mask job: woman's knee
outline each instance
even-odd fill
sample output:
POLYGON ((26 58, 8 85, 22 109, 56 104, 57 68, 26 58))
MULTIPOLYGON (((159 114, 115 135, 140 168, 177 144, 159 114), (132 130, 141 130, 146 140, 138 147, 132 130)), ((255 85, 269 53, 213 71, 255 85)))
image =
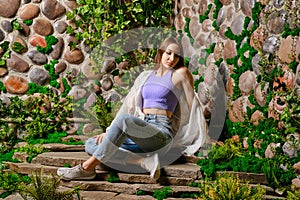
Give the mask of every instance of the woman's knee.
POLYGON ((94 138, 89 138, 85 143, 85 152, 91 155, 93 154, 97 146, 96 141, 96 139, 94 138))

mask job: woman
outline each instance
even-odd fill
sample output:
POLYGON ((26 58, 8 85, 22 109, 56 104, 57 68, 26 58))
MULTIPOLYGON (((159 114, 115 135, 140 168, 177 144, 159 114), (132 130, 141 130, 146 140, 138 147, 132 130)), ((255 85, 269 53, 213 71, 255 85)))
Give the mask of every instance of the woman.
POLYGON ((59 168, 57 174, 66 180, 89 180, 96 177, 95 167, 102 163, 116 163, 125 165, 128 164, 138 165, 150 173, 150 177, 156 180, 160 177, 160 167, 159 156, 163 156, 172 148, 182 149, 181 153, 192 154, 196 152, 205 141, 206 137, 206 126, 201 106, 193 88, 193 77, 186 67, 184 67, 182 46, 176 38, 170 37, 163 41, 159 49, 155 58, 156 68, 152 71, 147 71, 140 74, 123 103, 117 115, 106 132, 98 136, 89 139, 86 143, 86 152, 92 156, 83 163, 72 168, 59 168))

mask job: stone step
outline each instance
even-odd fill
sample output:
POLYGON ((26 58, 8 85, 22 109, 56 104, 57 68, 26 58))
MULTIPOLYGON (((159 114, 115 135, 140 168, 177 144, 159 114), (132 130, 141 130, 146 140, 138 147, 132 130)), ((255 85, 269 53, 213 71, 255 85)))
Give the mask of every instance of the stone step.
MULTIPOLYGON (((105 181, 62 181, 61 184, 62 186, 71 188, 76 187, 80 187, 81 190, 88 191, 103 191, 119 193, 131 195, 135 195, 138 191, 142 191, 146 194, 153 194, 155 190, 159 190, 164 187, 166 187, 159 184, 140 184, 136 183, 132 184, 126 183, 112 183, 105 181)), ((184 193, 186 194, 195 193, 199 192, 199 189, 195 187, 183 186, 168 186, 172 191, 172 196, 177 197, 184 193)))
MULTIPOLYGON (((38 164, 59 167, 64 166, 67 164, 73 167, 83 162, 90 157, 84 152, 47 152, 45 153, 40 154, 32 160, 33 165, 34 164, 38 164)), ((201 176, 200 168, 198 165, 190 163, 186 163, 188 164, 174 164, 166 166, 162 169, 162 173, 166 176, 179 177, 184 178, 199 179, 203 176, 201 176)), ((97 169, 99 169, 103 170, 104 169, 100 167, 97 169)))
MULTIPOLYGON (((135 183, 155 184, 158 183, 162 185, 181 185, 179 186, 188 185, 196 180, 192 178, 176 177, 170 177, 163 175, 162 175, 158 181, 154 181, 154 180, 150 178, 148 174, 139 174, 119 173, 114 173, 114 175, 120 179, 120 182, 135 183)), ((23 174, 27 174, 29 175, 33 173, 31 172, 39 172, 43 167, 44 173, 48 174, 50 173, 56 176, 56 172, 58 168, 57 166, 49 166, 37 164, 27 163, 16 163, 8 162, 6 163, 9 169, 18 173, 23 174)), ((96 170, 97 176, 95 180, 108 181, 111 175, 111 172, 107 171, 100 170, 96 170)))

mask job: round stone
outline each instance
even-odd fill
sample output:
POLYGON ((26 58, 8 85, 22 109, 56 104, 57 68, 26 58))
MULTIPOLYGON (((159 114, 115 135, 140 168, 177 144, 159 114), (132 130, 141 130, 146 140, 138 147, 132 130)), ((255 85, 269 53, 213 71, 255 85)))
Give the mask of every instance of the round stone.
POLYGON ((5 34, 0 28, 0 42, 4 40, 5 38, 5 34))
POLYGON ((250 16, 251 18, 252 14, 252 9, 254 6, 256 0, 242 0, 241 3, 241 7, 242 11, 246 16, 250 16))
POLYGON ((259 28, 255 30, 252 34, 250 38, 250 45, 255 49, 259 51, 262 49, 262 45, 264 38, 264 32, 262 28, 259 28))
POLYGON ((229 5, 231 2, 231 0, 220 0, 220 2, 224 5, 229 5))
POLYGON ((230 27, 232 31, 235 35, 240 35, 242 32, 244 28, 243 26, 245 18, 245 16, 244 15, 240 15, 236 17, 232 23, 230 27))
POLYGON ((205 19, 202 23, 202 30, 205 32, 209 32, 213 29, 212 25, 212 21, 209 19, 205 19))
POLYGON ((22 53, 20 54, 27 52, 28 48, 27 44, 21 37, 17 36, 13 37, 13 39, 11 45, 11 49, 17 53, 22 53), (17 49, 12 47, 17 46, 15 45, 19 45, 20 47, 22 46, 23 48, 21 49, 17 49))
POLYGON ((78 100, 84 98, 87 93, 88 92, 84 89, 78 86, 74 86, 68 94, 69 96, 73 96, 74 100, 78 100))
POLYGON ((32 69, 29 75, 30 81, 40 85, 44 85, 48 82, 49 82, 50 77, 48 72, 42 69, 38 68, 33 68, 35 69, 32 69))
POLYGON ((23 6, 21 10, 19 15, 22 20, 26 20, 33 19, 38 16, 40 12, 40 8, 36 5, 32 4, 28 4, 24 6, 23 6))
POLYGON ((101 79, 101 71, 99 67, 96 66, 98 66, 94 61, 89 59, 85 59, 85 61, 81 64, 80 68, 82 73, 89 79, 97 80, 101 79))
POLYGON ((100 85, 102 85, 102 89, 105 91, 107 91, 111 89, 112 89, 113 85, 113 81, 109 78, 104 78, 106 79, 102 80, 102 84, 100 85))
POLYGON ((260 75, 261 74, 260 69, 261 65, 260 67, 260 64, 259 64, 262 58, 261 57, 259 54, 255 54, 257 55, 253 56, 251 63, 252 63, 252 68, 256 75, 260 75))
POLYGON ((65 71, 66 67, 67 69, 67 64, 65 62, 61 61, 59 63, 55 65, 55 73, 58 74, 63 73, 61 72, 65 71))
POLYGON ((267 23, 267 27, 270 32, 274 34, 279 34, 283 32, 286 22, 283 18, 279 17, 277 17, 278 13, 272 13, 268 18, 267 23))
POLYGON ((42 18, 37 18, 39 19, 35 19, 33 24, 33 28, 36 33, 41 35, 46 36, 51 35, 53 32, 53 28, 51 22, 47 20, 42 18))
POLYGON ((233 17, 235 14, 236 13, 234 8, 233 7, 229 7, 227 10, 227 21, 231 21, 233 18, 233 17))
POLYGON ((183 16, 186 18, 191 18, 193 15, 192 10, 189 8, 183 8, 182 11, 183 16))
POLYGON ((279 59, 284 63, 290 63, 295 59, 290 55, 293 55, 293 38, 290 36, 288 36, 288 37, 282 40, 279 48, 278 55, 279 59))
POLYGON ((25 61, 14 54, 11 54, 11 56, 8 60, 7 58, 7 66, 15 71, 20 72, 25 72, 29 70, 29 64, 25 61))
POLYGON ((197 38, 196 37, 200 31, 201 30, 201 26, 200 26, 198 17, 192 17, 191 22, 190 20, 189 27, 190 33, 193 38, 197 38))
POLYGON ((33 62, 36 64, 41 65, 46 64, 48 60, 46 56, 38 51, 34 50, 32 51, 30 51, 27 55, 32 61, 33 62))
POLYGON ((249 95, 251 90, 253 90, 255 85, 256 85, 256 77, 255 73, 248 70, 249 71, 244 72, 239 78, 239 86, 238 84, 240 91, 241 89, 242 94, 247 95, 249 95))
POLYGON ((84 58, 84 56, 81 50, 79 49, 72 49, 69 47, 68 47, 64 54, 64 59, 65 57, 66 61, 72 64, 79 64, 83 62, 84 58))
POLYGON ((61 58, 62 53, 64 49, 64 40, 60 37, 59 36, 58 41, 53 47, 53 51, 50 54, 51 58, 55 60, 59 60, 57 59, 61 58))
POLYGON ((8 72, 8 69, 4 67, 0 67, 0 77, 4 77, 8 72))
POLYGON ((275 36, 271 36, 267 38, 263 43, 263 52, 272 54, 275 53, 276 49, 277 50, 279 46, 279 39, 275 36))
POLYGON ((235 41, 231 40, 229 40, 225 43, 224 50, 224 60, 227 60, 229 58, 234 58, 237 54, 236 45, 235 41))
POLYGON ((8 32, 9 33, 13 31, 13 28, 11 22, 7 20, 3 20, 2 22, 1 20, 1 25, 4 31, 8 32))
POLYGON ((57 0, 43 0, 42 5, 42 12, 48 19, 53 20, 65 14, 66 10, 66 8, 60 4, 57 0))
POLYGON ((26 37, 28 37, 30 34, 30 30, 29 26, 23 23, 24 22, 19 22, 20 26, 21 24, 22 29, 17 31, 21 32, 19 33, 26 37))
POLYGON ((218 15, 216 22, 217 26, 220 26, 224 21, 226 17, 227 12, 225 8, 223 7, 219 10, 218 15))
POLYGON ((1 0, 0 3, 0 16, 8 18, 11 18, 15 16, 19 8, 21 1, 22 0, 1 0))
POLYGON ((204 15, 208 8, 208 1, 206 0, 200 0, 198 11, 199 15, 204 15))
POLYGON ((46 40, 42 37, 38 35, 36 35, 32 36, 29 40, 29 42, 32 46, 37 47, 35 46, 39 46, 43 48, 44 48, 48 45, 47 44, 46 40))
POLYGON ((54 25, 57 32, 61 34, 65 32, 66 31, 67 23, 64 21, 59 21, 54 24, 54 25))
POLYGON ((10 75, 6 81, 4 81, 4 85, 8 92, 14 94, 25 94, 27 92, 28 88, 28 82, 23 78, 15 75, 10 75))

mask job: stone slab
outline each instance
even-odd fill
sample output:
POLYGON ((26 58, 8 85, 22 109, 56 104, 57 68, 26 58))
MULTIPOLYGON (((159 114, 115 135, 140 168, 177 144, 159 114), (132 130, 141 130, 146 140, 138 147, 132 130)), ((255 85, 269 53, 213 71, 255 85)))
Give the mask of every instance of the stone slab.
POLYGON ((157 199, 149 195, 132 195, 124 194, 120 194, 112 198, 112 200, 154 200, 157 199))
POLYGON ((47 165, 60 167, 66 165, 64 164, 68 164, 73 167, 83 162, 89 158, 90 156, 84 152, 48 152, 40 154, 32 160, 32 163, 37 164, 47 165))
POLYGON ((51 143, 47 144, 43 144, 42 146, 46 148, 44 149, 55 152, 64 151, 80 151, 84 152, 85 150, 85 145, 70 145, 54 143, 51 143))
POLYGON ((195 180, 191 178, 177 177, 171 177, 161 176, 157 182, 155 180, 151 179, 149 175, 145 174, 133 174, 121 173, 117 173, 118 176, 121 181, 132 183, 140 183, 153 184, 158 183, 162 185, 187 185, 194 181, 195 180))
POLYGON ((197 179, 201 179, 202 177, 199 166, 195 164, 173 164, 171 165, 165 166, 162 171, 162 174, 164 174, 167 176, 177 177, 181 177, 197 179))
POLYGON ((102 191, 80 191, 80 194, 81 200, 107 200, 114 199, 114 197, 118 195, 117 193, 102 191))
POLYGON ((137 184, 117 183, 112 183, 105 181, 72 181, 66 182, 68 181, 62 181, 61 184, 63 186, 72 188, 74 187, 78 187, 82 190, 89 191, 105 191, 118 193, 122 193, 135 195, 138 190, 139 186, 137 184))

